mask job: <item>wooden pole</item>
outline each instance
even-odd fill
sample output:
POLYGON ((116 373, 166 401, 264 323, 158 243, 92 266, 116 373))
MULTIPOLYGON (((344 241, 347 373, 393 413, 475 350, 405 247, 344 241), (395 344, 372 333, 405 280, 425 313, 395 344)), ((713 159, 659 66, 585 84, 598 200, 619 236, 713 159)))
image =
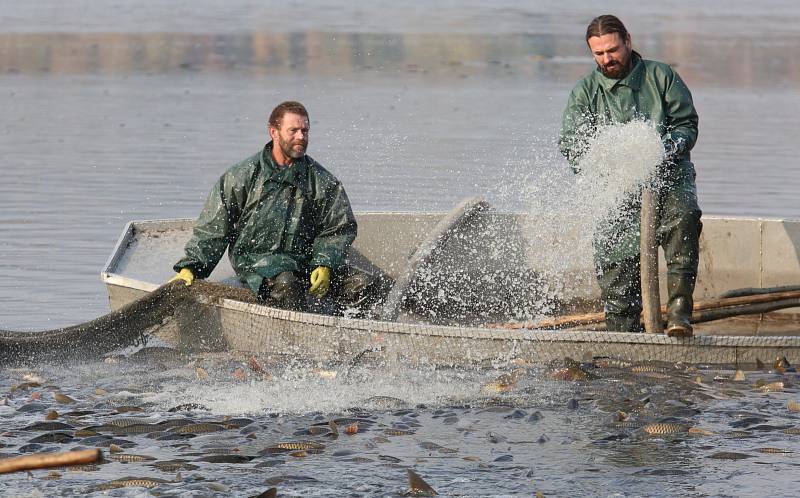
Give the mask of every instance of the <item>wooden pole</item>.
POLYGON ((0 474, 22 471, 37 469, 59 467, 94 463, 102 459, 102 454, 100 449, 85 450, 55 453, 40 453, 36 454, 10 458, 0 459, 0 474))
POLYGON ((656 240, 656 195, 651 189, 644 187, 641 195, 640 232, 640 262, 641 290, 643 306, 643 320, 646 332, 656 334, 663 333, 663 323, 661 318, 660 307, 658 256, 656 240))

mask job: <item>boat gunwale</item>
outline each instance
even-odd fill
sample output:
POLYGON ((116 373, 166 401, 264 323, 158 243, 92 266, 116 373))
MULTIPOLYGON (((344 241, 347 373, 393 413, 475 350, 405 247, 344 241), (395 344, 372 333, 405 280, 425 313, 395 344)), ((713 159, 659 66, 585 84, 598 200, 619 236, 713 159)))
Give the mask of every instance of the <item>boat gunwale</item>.
POLYGON ((481 327, 465 327, 351 318, 294 311, 277 308, 262 304, 243 302, 224 298, 211 305, 229 310, 281 320, 301 325, 317 325, 375 333, 409 334, 432 337, 436 336, 458 339, 511 340, 543 342, 564 342, 668 346, 759 347, 800 347, 800 336, 737 336, 699 335, 688 338, 669 337, 664 334, 656 334, 582 330, 578 331, 533 329, 521 330, 509 330, 481 327))

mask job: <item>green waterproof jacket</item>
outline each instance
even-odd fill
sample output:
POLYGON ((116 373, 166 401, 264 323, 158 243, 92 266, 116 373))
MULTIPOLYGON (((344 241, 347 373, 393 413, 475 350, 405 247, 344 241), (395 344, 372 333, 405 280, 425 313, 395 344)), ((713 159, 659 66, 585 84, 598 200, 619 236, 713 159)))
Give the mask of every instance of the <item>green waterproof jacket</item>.
POLYGON ((193 235, 185 247, 185 257, 174 265, 175 272, 188 267, 197 278, 206 278, 213 270, 227 248, 232 265, 239 278, 257 294, 264 278, 270 278, 284 271, 306 271, 317 266, 326 266, 335 269, 343 265, 346 254, 357 234, 357 225, 345 190, 335 177, 307 155, 297 160, 288 168, 278 168, 272 157, 272 141, 261 151, 232 167, 224 173, 211 191, 193 230, 193 235))
MULTIPOLYGON (((698 116, 693 104, 691 93, 677 73, 668 64, 642 59, 638 53, 632 52, 632 70, 622 79, 607 78, 598 68, 578 82, 571 92, 564 114, 558 147, 574 169, 578 172, 578 163, 598 129, 604 125, 629 122, 634 119, 647 119, 655 125, 664 142, 674 144, 676 150, 668 162, 658 170, 665 196, 695 198, 695 171, 689 155, 698 137, 698 116)), ((594 242, 596 260, 618 261, 639 255, 639 220, 640 198, 636 196, 624 203, 616 217, 600 227, 594 242)), ((668 221, 669 213, 662 213, 662 223, 668 221)))
POLYGON ((578 82, 572 91, 564 115, 559 141, 560 150, 574 168, 600 125, 616 123, 626 123, 635 118, 643 118, 652 122, 665 140, 672 140, 678 148, 671 161, 677 164, 690 161, 690 152, 697 140, 698 128, 698 116, 694 107, 690 91, 676 72, 667 64, 642 59, 634 50, 632 57, 633 68, 628 75, 620 79, 607 78, 598 68, 578 82))

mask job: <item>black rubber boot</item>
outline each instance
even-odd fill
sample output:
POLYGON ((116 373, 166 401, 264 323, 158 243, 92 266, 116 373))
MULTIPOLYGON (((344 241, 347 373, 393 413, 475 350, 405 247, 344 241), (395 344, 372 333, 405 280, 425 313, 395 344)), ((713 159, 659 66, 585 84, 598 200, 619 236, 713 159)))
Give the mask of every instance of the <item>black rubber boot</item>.
POLYGON ((694 275, 690 275, 674 276, 668 275, 668 291, 667 322, 666 335, 673 337, 691 337, 693 334, 693 329, 691 325, 691 316, 693 304, 694 275))

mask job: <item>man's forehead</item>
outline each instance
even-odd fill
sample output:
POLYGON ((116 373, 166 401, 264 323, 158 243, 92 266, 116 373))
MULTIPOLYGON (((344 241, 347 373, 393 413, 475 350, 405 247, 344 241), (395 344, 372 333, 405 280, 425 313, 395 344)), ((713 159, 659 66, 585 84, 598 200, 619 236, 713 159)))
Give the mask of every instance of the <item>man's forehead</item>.
POLYGON ((305 116, 291 112, 286 112, 281 121, 285 123, 291 122, 304 124, 308 124, 308 118, 305 116))
POLYGON ((608 48, 622 44, 624 41, 622 37, 619 33, 615 32, 597 36, 593 36, 587 39, 589 46, 593 49, 608 48))
POLYGON ((282 128, 286 126, 309 128, 310 126, 309 121, 307 117, 296 113, 290 112, 286 112, 279 121, 279 128, 282 128))

